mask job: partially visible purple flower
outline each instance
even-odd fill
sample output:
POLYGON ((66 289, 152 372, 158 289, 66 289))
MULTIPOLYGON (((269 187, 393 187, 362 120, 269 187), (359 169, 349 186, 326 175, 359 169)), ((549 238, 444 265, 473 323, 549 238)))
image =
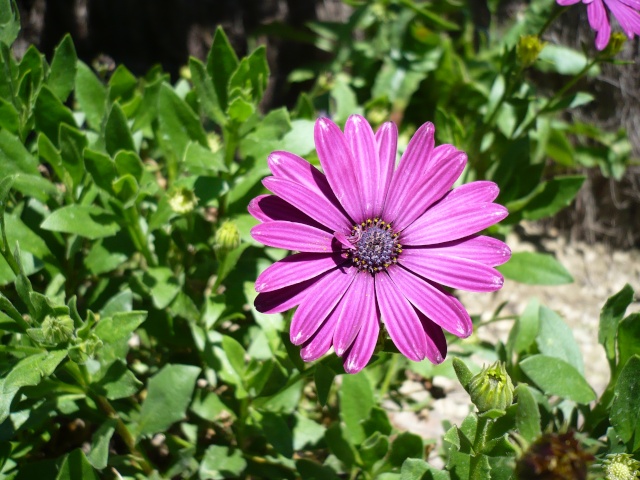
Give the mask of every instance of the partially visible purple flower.
POLYGON ((559 5, 566 6, 575 4, 581 2, 587 5, 587 10, 588 18, 591 28, 597 32, 595 44, 598 50, 603 50, 609 42, 611 31, 611 26, 606 6, 617 20, 625 33, 629 39, 633 39, 634 35, 640 35, 640 0, 556 0, 559 5))
POLYGON ((498 195, 497 185, 487 181, 478 181, 450 189, 466 165, 467 155, 451 145, 434 146, 434 126, 428 122, 417 130, 396 168, 397 128, 392 122, 384 123, 375 135, 363 116, 353 115, 347 120, 344 135, 332 121, 322 117, 315 124, 315 144, 324 174, 300 157, 284 151, 273 152, 267 160, 273 176, 265 178, 262 184, 276 195, 261 195, 250 201, 249 212, 262 223, 250 231, 254 239, 266 245, 300 252, 271 265, 256 280, 256 308, 263 313, 275 313, 298 307, 292 318, 290 337, 293 344, 302 346, 301 357, 306 361, 317 360, 333 346, 337 355, 343 357, 345 370, 353 374, 365 367, 372 355, 383 323, 390 337, 402 354, 415 362, 426 358, 435 363, 443 362, 447 348, 442 328, 462 338, 472 333, 471 319, 461 303, 442 286, 480 292, 499 290, 504 280, 494 267, 510 259, 510 250, 503 242, 477 233, 507 217, 507 209, 492 202, 498 195))

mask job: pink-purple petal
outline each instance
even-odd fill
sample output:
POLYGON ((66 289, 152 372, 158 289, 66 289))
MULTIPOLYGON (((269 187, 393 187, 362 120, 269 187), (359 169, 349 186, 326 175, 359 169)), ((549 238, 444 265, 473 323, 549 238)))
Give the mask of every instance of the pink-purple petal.
POLYGON ((413 191, 415 187, 425 181, 425 177, 429 170, 431 155, 434 148, 434 137, 435 129, 432 123, 427 122, 416 131, 409 143, 392 178, 385 202, 383 218, 389 223, 395 222, 396 218, 405 208, 409 193, 413 191))
POLYGON ((605 2, 619 23, 625 33, 629 38, 633 38, 634 34, 640 35, 640 12, 630 6, 626 5, 618 0, 605 0, 605 2))
POLYGON ((443 145, 436 148, 433 156, 438 158, 432 160, 430 173, 424 181, 414 185, 412 189, 409 189, 404 207, 396 218, 394 224, 395 230, 402 230, 412 223, 432 205, 447 193, 463 171, 467 161, 467 155, 448 145, 443 145), (439 149, 446 150, 444 155, 435 155, 439 149))
POLYGON ((499 188, 494 182, 488 181, 475 181, 457 187, 447 193, 439 203, 445 203, 449 208, 460 207, 470 204, 489 203, 494 201, 497 197, 499 193, 499 188))
POLYGON ((407 246, 433 245, 459 239, 477 233, 490 226, 501 221, 508 215, 508 210, 499 204, 489 203, 467 205, 462 208, 449 208, 444 201, 428 210, 423 216, 419 218, 403 232, 400 238, 402 245, 407 246))
POLYGON ((383 192, 380 191, 381 164, 378 160, 377 146, 373 132, 369 124, 364 117, 357 115, 351 115, 346 122, 344 135, 350 150, 352 157, 358 165, 357 170, 360 176, 358 180, 360 187, 360 199, 365 219, 374 217, 378 198, 383 192))
POLYGON ((326 176, 310 163, 295 154, 283 151, 276 151, 271 153, 268 159, 269 166, 274 176, 282 179, 289 180, 304 186, 318 195, 323 196, 337 208, 347 217, 330 186, 326 176))
POLYGON ((338 315, 335 308, 328 316, 324 322, 312 337, 304 343, 300 351, 301 358, 307 362, 317 360, 328 352, 332 345, 333 337, 337 321, 338 315))
POLYGON ((263 180, 263 184, 266 188, 310 217, 333 231, 348 231, 352 228, 351 223, 338 208, 318 190, 314 190, 290 180, 274 177, 268 177, 263 180))
POLYGON ((556 0, 559 5, 563 6, 567 6, 572 5, 579 2, 582 2, 582 0, 556 0))
POLYGON ((303 224, 284 221, 274 221, 257 225, 251 229, 251 236, 257 241, 266 245, 274 247, 297 251, 306 252, 331 253, 333 250, 332 246, 334 238, 332 234, 320 229, 303 224))
POLYGON ((342 356, 353 343, 363 324, 371 318, 376 320, 376 301, 373 276, 367 273, 357 273, 355 278, 349 289, 345 294, 337 308, 340 312, 334 335, 333 344, 336 355, 342 356))
POLYGON ((319 328, 344 295, 353 281, 356 270, 352 268, 346 269, 339 268, 328 273, 312 287, 294 314, 291 322, 290 335, 291 342, 295 345, 300 345, 306 342, 319 328))
POLYGON ((255 283, 255 290, 258 292, 265 292, 275 290, 299 283, 315 277, 333 268, 342 264, 346 261, 339 253, 323 254, 325 253, 312 253, 302 252, 287 257, 271 265, 258 276, 255 283))
MULTIPOLYGON (((472 260, 493 267, 500 265, 508 261, 511 255, 511 250, 504 242, 488 236, 478 235, 462 239, 431 246, 417 247, 429 251, 435 254, 443 254, 472 260)), ((406 253, 409 249, 404 250, 406 253)))
POLYGON ((375 276, 375 288, 382 319, 392 340, 400 352, 408 358, 415 361, 419 361, 425 358, 427 354, 427 343, 421 323, 415 310, 404 296, 404 292, 399 288, 389 275, 381 273, 375 276))
POLYGON ((364 220, 360 196, 360 187, 358 178, 361 173, 358 165, 352 157, 342 131, 330 120, 326 118, 321 118, 316 121, 314 132, 315 144, 319 159, 328 181, 337 199, 347 213, 356 223, 364 220))
POLYGON ((361 329, 353 344, 344 357, 343 365, 346 372, 352 374, 356 373, 363 369, 368 363, 372 356, 376 346, 380 329, 378 320, 375 316, 365 319, 361 329))
POLYGON ((262 313, 266 313, 270 314, 283 312, 299 305, 306 296, 309 288, 322 278, 326 273, 309 280, 276 290, 272 291, 259 293, 254 301, 254 305, 257 310, 262 313))
POLYGON ((443 362, 446 357, 447 351, 447 344, 445 335, 441 327, 436 324, 419 311, 416 311, 420 320, 426 336, 427 346, 427 357, 432 363, 439 364, 443 362))
POLYGON ((444 253, 434 253, 427 249, 417 248, 415 249, 405 249, 399 259, 399 263, 408 269, 429 280, 452 288, 476 292, 489 292, 498 290, 503 286, 504 280, 501 274, 492 267, 467 259, 451 256, 444 253))
POLYGON ((304 224, 321 229, 326 229, 326 228, 287 202, 275 195, 261 195, 252 199, 248 206, 248 212, 258 220, 262 222, 281 221, 287 221, 304 224))
MULTIPOLYGON (((638 10, 640 10, 640 0, 619 0, 619 2, 632 8, 638 10)), ((608 6, 610 2, 609 0, 608 0, 607 1, 608 6)))
POLYGON ((387 122, 380 126, 375 135, 380 166, 379 170, 380 176, 378 187, 378 193, 374 210, 374 217, 380 217, 382 214, 395 167, 397 154, 397 147, 398 133, 396 125, 392 122, 387 122))
POLYGON ((459 302, 455 302, 452 296, 443 292, 425 280, 408 271, 398 266, 388 270, 389 276, 407 299, 420 311, 438 325, 454 335, 461 337, 468 337, 472 331, 472 322, 466 310, 460 308, 459 302))

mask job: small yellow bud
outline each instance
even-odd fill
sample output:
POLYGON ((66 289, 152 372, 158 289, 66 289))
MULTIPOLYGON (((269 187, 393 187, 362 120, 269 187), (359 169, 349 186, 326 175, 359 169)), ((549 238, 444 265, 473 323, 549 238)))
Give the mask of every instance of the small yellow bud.
POLYGON ((193 192, 187 188, 181 187, 174 190, 169 199, 169 205, 174 212, 180 214, 185 214, 193 211, 198 202, 197 198, 193 192))
POLYGON ((512 404, 514 387, 510 378, 506 371, 504 363, 498 361, 488 367, 483 368, 483 370, 472 378, 468 385, 467 389, 473 402, 481 413, 494 409, 501 410, 505 410, 512 404))
POLYGON ((207 139, 208 145, 211 151, 214 153, 218 152, 222 147, 222 144, 220 136, 215 133, 211 132, 213 133, 208 134, 207 139))
POLYGON ((609 42, 603 52, 603 54, 607 56, 612 57, 616 56, 623 48, 627 38, 623 33, 619 32, 615 32, 611 34, 609 42))
POLYGON ((47 316, 44 320, 41 327, 43 336, 45 343, 56 345, 69 341, 74 335, 74 323, 71 317, 67 315, 64 315, 59 317, 47 316))
POLYGON ((529 67, 537 60, 539 55, 546 45, 546 42, 542 42, 538 36, 534 35, 524 35, 526 36, 521 36, 516 47, 516 52, 517 58, 523 67, 529 67))
POLYGON ((215 238, 215 250, 222 252, 228 252, 237 248, 240 244, 240 233, 236 223, 230 220, 225 220, 216 231, 215 238))

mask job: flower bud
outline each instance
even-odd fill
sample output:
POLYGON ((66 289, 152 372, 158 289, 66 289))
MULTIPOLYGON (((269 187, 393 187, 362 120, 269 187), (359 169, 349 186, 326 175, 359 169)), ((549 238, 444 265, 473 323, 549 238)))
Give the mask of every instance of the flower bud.
POLYGON ((192 191, 184 187, 181 187, 174 190, 169 199, 169 205, 174 212, 180 214, 185 214, 193 211, 198 202, 198 199, 192 191))
POLYGON ((504 410, 512 404, 514 387, 511 380, 506 371, 504 363, 498 361, 488 367, 483 368, 483 370, 472 378, 467 387, 471 400, 481 413, 494 409, 500 410, 504 410))
POLYGON ((622 50, 627 39, 623 33, 619 32, 615 32, 611 34, 609 42, 603 52, 605 56, 613 57, 617 55, 622 50))
POLYGON ((228 252, 237 248, 240 244, 240 233, 236 224, 230 220, 225 220, 216 231, 215 238, 215 250, 223 252, 228 252))
POLYGON ((539 55, 546 45, 546 42, 542 42, 538 36, 534 35, 524 35, 526 36, 521 36, 516 47, 516 54, 518 60, 523 67, 529 67, 537 60, 539 55))
POLYGON ((58 317, 51 316, 47 316, 44 320, 41 326, 43 336, 45 344, 50 344, 57 345, 69 341, 74 335, 74 323, 72 318, 66 314, 58 317))
POLYGON ((621 453, 620 454, 608 455, 606 460, 604 462, 604 469, 606 477, 606 480, 636 480, 640 472, 640 462, 632 458, 631 454, 621 453))

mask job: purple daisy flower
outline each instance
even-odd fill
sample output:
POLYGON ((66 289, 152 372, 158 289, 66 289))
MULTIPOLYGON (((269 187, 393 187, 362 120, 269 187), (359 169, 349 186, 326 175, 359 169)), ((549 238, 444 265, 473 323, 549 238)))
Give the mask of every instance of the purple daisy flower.
POLYGON ((633 39, 634 35, 640 35, 640 0, 556 0, 559 5, 566 6, 575 4, 581 2, 587 5, 587 10, 588 18, 591 28, 597 32, 595 44, 598 50, 603 50, 609 42, 611 31, 611 27, 609 17, 605 5, 611 12, 617 20, 625 33, 629 39, 633 39))
POLYGON ((247 210, 262 223, 251 229, 252 238, 266 245, 300 252, 272 264, 256 279, 256 307, 260 312, 275 313, 298 307, 292 318, 290 337, 293 344, 301 346, 301 358, 306 361, 317 360, 333 346, 337 355, 343 357, 345 370, 353 374, 365 367, 374 352, 382 323, 399 351, 411 360, 418 361, 427 358, 434 363, 443 362, 447 349, 444 330, 465 338, 472 333, 472 322, 464 306, 442 286, 479 292, 496 291, 503 285, 503 278, 494 267, 510 259, 510 250, 503 242, 476 233, 508 216, 506 208, 493 202, 499 191, 493 182, 478 181, 450 189, 466 165, 467 155, 451 145, 434 146, 434 125, 427 122, 414 134, 396 169, 397 128, 392 122, 386 123, 375 133, 363 117, 354 114, 347 121, 344 134, 330 119, 318 118, 315 127, 315 144, 324 174, 303 159, 288 152, 276 151, 269 156, 268 163, 273 176, 265 178, 262 184, 275 195, 261 195, 251 201, 247 210))

